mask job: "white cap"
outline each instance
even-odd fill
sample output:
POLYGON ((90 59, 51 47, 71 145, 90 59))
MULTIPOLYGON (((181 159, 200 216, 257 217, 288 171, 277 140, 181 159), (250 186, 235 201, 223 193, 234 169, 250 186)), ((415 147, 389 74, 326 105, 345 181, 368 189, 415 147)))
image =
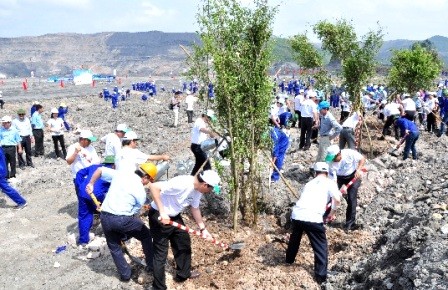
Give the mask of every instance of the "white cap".
POLYGON ((301 89, 300 88, 299 93, 304 93, 304 91, 305 90, 301 89))
POLYGON ((51 114, 55 114, 54 113, 58 114, 59 113, 57 108, 52 108, 51 110, 51 114))
POLYGON ((123 140, 138 140, 140 139, 134 131, 129 131, 124 135, 123 140))
POLYGON ((333 161, 335 157, 340 151, 340 147, 337 145, 332 145, 327 148, 327 154, 325 160, 325 161, 329 162, 333 161))
POLYGON ((387 104, 387 101, 386 100, 382 100, 381 103, 382 104, 387 104))
POLYGON ((209 109, 206 111, 206 115, 211 118, 214 118, 215 116, 215 114, 213 110, 209 109))
POLYGON ((190 90, 186 90, 186 94, 189 95, 193 94, 192 93, 190 90))
POLYGON ((12 118, 9 116, 4 116, 1 120, 2 123, 11 122, 12 122, 12 118))
POLYGON ((219 176, 215 171, 211 170, 206 170, 200 174, 200 177, 209 185, 215 187, 213 186, 218 186, 221 181, 220 177, 219 176))
POLYGON ((129 129, 126 124, 122 123, 124 124, 118 124, 115 131, 120 131, 125 132, 125 133, 129 131, 129 129))
POLYGON ((310 98, 315 97, 317 97, 317 92, 312 90, 307 92, 307 96, 310 98))
POLYGON ((319 172, 328 172, 329 170, 328 164, 325 162, 316 162, 314 165, 314 171, 319 172))
POLYGON ((97 138, 93 136, 92 132, 89 130, 81 130, 80 133, 80 138, 88 139, 93 142, 97 140, 97 138))

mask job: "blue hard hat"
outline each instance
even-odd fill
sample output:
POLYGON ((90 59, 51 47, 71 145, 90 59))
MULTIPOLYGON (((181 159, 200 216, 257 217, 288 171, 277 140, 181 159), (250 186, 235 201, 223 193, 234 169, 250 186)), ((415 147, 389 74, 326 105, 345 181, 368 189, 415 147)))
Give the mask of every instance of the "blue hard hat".
POLYGON ((329 102, 327 101, 323 101, 319 103, 318 106, 318 110, 324 109, 328 109, 330 106, 329 102))

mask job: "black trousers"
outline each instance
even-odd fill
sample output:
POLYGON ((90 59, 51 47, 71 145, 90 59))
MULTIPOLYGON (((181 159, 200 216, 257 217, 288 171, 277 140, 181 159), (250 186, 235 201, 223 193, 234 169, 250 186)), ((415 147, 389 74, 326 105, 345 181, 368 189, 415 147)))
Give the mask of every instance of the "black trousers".
POLYGON ((350 114, 350 112, 346 111, 341 111, 340 120, 341 125, 350 114))
POLYGON ((65 159, 66 155, 66 151, 64 139, 64 135, 59 135, 57 136, 52 136, 56 157, 59 157, 65 159), (62 151, 62 156, 59 148, 58 143, 60 144, 62 151))
POLYGON ((16 158, 17 146, 13 145, 11 146, 2 146, 2 148, 4 152, 5 157, 7 174, 7 178, 11 178, 16 177, 16 158), (8 163, 10 168, 9 170, 8 168, 8 163))
POLYGON ((316 223, 297 220, 292 219, 292 231, 286 252, 286 258, 285 262, 290 264, 294 263, 297 254, 299 249, 302 236, 304 232, 306 233, 313 249, 314 255, 314 273, 316 278, 321 278, 325 280, 327 276, 328 256, 328 245, 325 230, 323 223, 316 223))
POLYGON ((391 115, 389 116, 388 116, 384 125, 382 133, 385 137, 386 136, 388 131, 391 125, 392 127, 393 125, 394 129, 395 139, 399 140, 399 136, 398 127, 394 125, 394 116, 397 116, 395 115, 391 115))
MULTIPOLYGON (((193 153, 195 157, 195 164, 193 169, 191 173, 191 175, 195 175, 198 171, 202 165, 207 159, 207 154, 202 150, 200 145, 192 143, 191 146, 191 150, 193 153)), ((207 170, 211 169, 211 165, 209 161, 208 160, 203 168, 203 170, 207 170)))
MULTIPOLYGON (((163 290, 167 289, 165 281, 165 266, 168 254, 169 244, 171 245, 176 265, 176 280, 183 281, 187 279, 191 276, 191 254, 192 254, 190 237, 188 233, 173 226, 169 225, 164 225, 159 222, 158 217, 160 216, 158 211, 152 208, 148 214, 151 234, 153 238, 153 245, 154 257, 153 264, 154 268, 153 273, 154 278, 153 283, 153 290, 163 290)), ((183 225, 185 225, 180 214, 171 218, 171 220, 183 225)))
POLYGON ((33 129, 33 134, 35 141, 35 151, 34 156, 36 157, 40 155, 41 156, 45 155, 44 154, 44 134, 43 129, 33 129))
POLYGON ((22 148, 26 155, 26 164, 22 154, 18 154, 18 159, 19 167, 26 166, 24 165, 31 166, 33 165, 32 161, 31 150, 31 138, 28 134, 28 136, 21 136, 22 139, 21 144, 22 148))
POLYGON ((191 110, 187 110, 186 112, 188 120, 188 123, 192 123, 193 121, 193 111, 191 110))
POLYGON ((311 138, 313 122, 313 118, 311 117, 302 117, 301 120, 301 127, 300 138, 299 149, 305 148, 309 148, 311 145, 311 138))
POLYGON ((101 223, 106 239, 107 244, 113 259, 121 278, 124 279, 129 279, 131 276, 131 268, 124 257, 122 250, 121 243, 124 238, 129 237, 135 238, 141 242, 146 261, 148 267, 152 269, 153 254, 151 233, 144 223, 139 217, 114 215, 103 211, 100 216, 101 223))
MULTIPOLYGON (((350 229, 354 224, 355 226, 356 218, 357 196, 358 190, 361 184, 361 179, 356 180, 347 190, 347 194, 343 196, 347 203, 346 218, 346 222, 344 227, 350 229)), ((337 176, 337 180, 338 188, 342 188, 342 185, 346 185, 355 177, 355 172, 348 176, 337 176)))
POLYGON ((298 122, 298 128, 301 128, 301 112, 299 110, 295 110, 294 113, 297 114, 298 118, 297 117, 297 121, 295 121, 292 123, 292 127, 296 127, 296 123, 298 122))
POLYGON ((431 112, 427 114, 427 131, 429 132, 433 132, 435 131, 437 127, 436 124, 436 120, 435 113, 431 112))

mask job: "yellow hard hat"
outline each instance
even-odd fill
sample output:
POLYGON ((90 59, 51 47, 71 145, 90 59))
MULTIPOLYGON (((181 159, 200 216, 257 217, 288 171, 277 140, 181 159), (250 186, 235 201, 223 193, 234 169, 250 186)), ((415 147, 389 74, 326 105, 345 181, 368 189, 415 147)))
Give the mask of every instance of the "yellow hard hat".
POLYGON ((144 163, 139 165, 140 170, 147 174, 152 178, 154 179, 156 177, 157 173, 157 166, 154 164, 150 162, 146 162, 144 163))

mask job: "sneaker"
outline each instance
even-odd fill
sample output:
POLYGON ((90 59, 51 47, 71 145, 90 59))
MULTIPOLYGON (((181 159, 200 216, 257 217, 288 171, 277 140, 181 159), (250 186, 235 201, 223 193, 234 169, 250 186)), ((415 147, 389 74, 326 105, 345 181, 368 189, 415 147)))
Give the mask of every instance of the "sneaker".
POLYGON ((27 203, 23 203, 25 204, 17 205, 13 208, 16 210, 20 210, 24 209, 27 205, 27 203))

